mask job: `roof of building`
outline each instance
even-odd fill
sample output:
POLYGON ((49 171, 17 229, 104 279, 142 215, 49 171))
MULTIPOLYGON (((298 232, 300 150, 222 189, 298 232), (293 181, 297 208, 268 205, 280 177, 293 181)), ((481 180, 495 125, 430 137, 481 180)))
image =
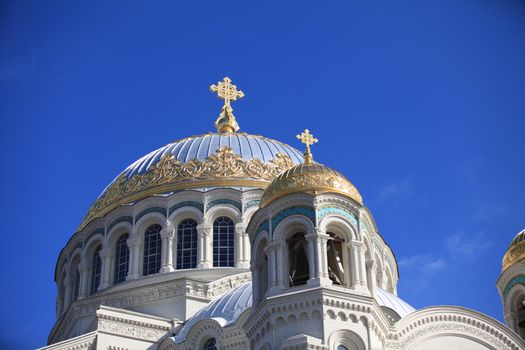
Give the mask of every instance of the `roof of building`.
POLYGON ((362 205, 362 198, 356 187, 343 175, 337 171, 320 163, 312 162, 310 163, 302 163, 294 166, 278 175, 266 189, 261 201, 261 206, 264 207, 273 201, 288 194, 310 192, 318 193, 329 192, 338 193, 351 198, 362 205))
POLYGON ((200 321, 207 319, 212 319, 218 322, 223 327, 227 326, 235 322, 243 312, 252 306, 252 283, 248 282, 238 287, 223 295, 216 298, 203 308, 191 318, 188 320, 175 337, 175 342, 180 343, 184 341, 194 325, 200 321))
MULTIPOLYGON (((174 338, 176 343, 180 343, 184 341, 194 325, 203 320, 212 319, 216 321, 223 327, 233 324, 245 310, 249 309, 252 305, 252 283, 248 282, 213 300, 187 321, 174 338)), ((382 289, 376 289, 376 300, 380 306, 388 307, 394 311, 402 318, 417 310, 411 306, 400 298, 382 289)))
POLYGON ((517 234, 511 242, 504 256, 502 265, 502 269, 505 270, 512 266, 525 260, 525 229, 517 234))
POLYGON ((284 143, 261 136, 242 133, 210 133, 182 139, 166 145, 142 157, 130 165, 109 184, 92 206, 80 226, 81 229, 91 220, 105 215, 116 207, 137 201, 150 195, 184 189, 218 187, 236 187, 265 188, 278 174, 303 161, 303 155, 296 149, 284 143))
POLYGON ((194 160, 202 161, 215 154, 218 149, 225 146, 230 147, 234 154, 240 155, 243 160, 259 159, 265 163, 270 161, 275 158, 278 153, 289 156, 294 163, 298 164, 302 162, 303 156, 298 150, 284 143, 258 135, 253 135, 245 133, 210 133, 189 137, 166 145, 144 156, 127 167, 123 172, 128 179, 137 174, 143 174, 160 160, 164 155, 171 154, 177 160, 184 163, 194 160))
POLYGON ((394 311, 402 318, 411 313, 417 310, 403 300, 397 296, 382 289, 378 288, 376 291, 376 295, 375 298, 379 305, 384 307, 388 307, 394 311))
POLYGON ((511 242, 509 248, 525 240, 525 229, 523 230, 517 234, 511 242))

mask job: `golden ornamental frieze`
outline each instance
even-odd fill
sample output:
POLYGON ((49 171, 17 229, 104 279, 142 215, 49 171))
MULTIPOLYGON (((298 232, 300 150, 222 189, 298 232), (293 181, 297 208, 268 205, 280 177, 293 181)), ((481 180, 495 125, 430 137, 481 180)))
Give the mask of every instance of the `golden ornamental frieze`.
POLYGON ((148 191, 153 189, 170 190, 169 186, 176 185, 176 189, 193 188, 204 186, 208 187, 228 184, 240 186, 245 186, 252 184, 265 187, 280 173, 295 165, 289 156, 282 154, 277 154, 275 158, 266 163, 256 158, 249 160, 245 160, 239 155, 234 153, 230 147, 222 147, 203 161, 193 159, 185 163, 178 160, 171 154, 165 155, 155 164, 142 174, 134 174, 129 180, 124 172, 113 182, 91 207, 80 226, 80 230, 95 217, 101 217, 113 209, 123 204, 127 201, 137 200, 137 194, 145 194, 141 197, 149 195, 148 191))
POLYGON ((350 182, 343 178, 334 174, 328 173, 307 173, 288 176, 284 179, 274 182, 266 189, 261 202, 261 206, 265 206, 274 200, 288 194, 300 192, 313 192, 317 193, 328 192, 333 192, 342 194, 347 196, 362 204, 362 198, 358 191, 350 182))
POLYGON ((505 270, 510 267, 519 262, 525 260, 525 241, 523 241, 511 247, 507 252, 504 257, 503 262, 503 270, 505 270))

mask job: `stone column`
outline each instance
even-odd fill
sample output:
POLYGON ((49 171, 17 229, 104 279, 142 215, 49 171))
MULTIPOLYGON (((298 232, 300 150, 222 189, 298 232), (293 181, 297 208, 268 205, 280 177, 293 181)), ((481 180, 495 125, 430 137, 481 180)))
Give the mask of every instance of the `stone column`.
POLYGON ((249 240, 249 236, 245 231, 246 228, 244 228, 243 241, 243 254, 244 258, 243 259, 246 263, 247 264, 247 268, 249 267, 251 255, 251 245, 249 240))
POLYGON ((357 244, 358 261, 359 273, 359 282, 361 286, 366 286, 366 269, 365 248, 364 244, 360 242, 356 242, 357 244))
POLYGON ((100 257, 102 261, 101 272, 101 280, 98 289, 99 290, 105 289, 111 285, 110 277, 111 261, 111 251, 109 247, 105 247, 100 250, 100 257))
POLYGON ((329 235, 322 233, 318 233, 318 237, 320 245, 319 256, 320 254, 320 268, 321 274, 320 272, 321 277, 328 279, 329 274, 328 273, 327 251, 327 242, 330 237, 329 235))
MULTIPOLYGON (((387 273, 386 267, 383 267, 382 272, 381 286, 379 287, 385 290, 387 290, 387 273)), ((384 262, 383 263, 384 265, 384 262)))
POLYGON ((312 233, 310 234, 305 235, 305 239, 307 240, 308 248, 308 252, 309 274, 309 280, 312 280, 316 278, 318 274, 317 266, 316 261, 317 261, 315 251, 316 239, 316 235, 312 233))
POLYGON ((246 241, 245 236, 247 236, 245 233, 245 227, 241 224, 237 224, 235 227, 235 266, 241 268, 249 268, 249 261, 246 257, 246 241))
POLYGON ((61 313, 64 313, 70 305, 71 303, 71 296, 72 292, 71 279, 69 275, 70 274, 67 274, 63 281, 64 281, 64 291, 63 304, 62 308, 61 313))
POLYGON ((348 244, 346 242, 342 242, 341 244, 342 248, 343 260, 344 281, 343 282, 345 287, 350 288, 351 286, 351 282, 350 278, 352 274, 350 264, 350 260, 348 244))
POLYGON ((259 283, 261 270, 259 264, 255 261, 251 266, 250 268, 252 276, 252 285, 253 301, 252 303, 254 307, 258 305, 261 299, 260 291, 260 287, 259 283))
POLYGON ((197 226, 198 238, 199 236, 198 245, 198 252, 200 252, 198 259, 198 268, 213 268, 213 240, 211 226, 207 225, 201 224, 197 226))
POLYGON ((358 257, 358 253, 357 242, 350 242, 348 246, 350 249, 351 271, 351 287, 355 289, 356 288, 358 287, 359 283, 359 272, 358 263, 359 265, 358 257))
POLYGON ((330 236, 318 230, 317 236, 318 256, 319 268, 318 266, 319 271, 320 285, 331 285, 332 281, 329 278, 328 270, 327 247, 327 242, 330 236))
POLYGON ((78 299, 82 299, 86 297, 88 294, 88 275, 89 277, 88 270, 88 265, 87 261, 83 259, 79 264, 78 269, 79 267, 80 275, 80 279, 79 294, 78 299))
POLYGON ((369 291, 372 296, 375 296, 376 289, 377 287, 376 283, 377 265, 374 260, 370 260, 366 262, 367 271, 369 271, 369 279, 370 281, 368 287, 369 291))
POLYGON ((140 276, 139 271, 139 259, 140 239, 139 237, 127 238, 127 243, 129 250, 130 255, 129 256, 129 263, 128 274, 126 280, 136 279, 140 276))
POLYGON ((173 264, 173 240, 175 235, 175 231, 173 227, 168 227, 161 230, 160 234, 162 239, 161 262, 161 266, 160 273, 164 273, 171 272, 175 270, 173 264))
POLYGON ((283 289, 285 286, 285 282, 284 277, 286 272, 284 271, 283 256, 283 249, 284 245, 283 241, 277 241, 274 243, 275 247, 274 251, 276 259, 276 268, 277 272, 276 281, 276 285, 279 289, 283 289))

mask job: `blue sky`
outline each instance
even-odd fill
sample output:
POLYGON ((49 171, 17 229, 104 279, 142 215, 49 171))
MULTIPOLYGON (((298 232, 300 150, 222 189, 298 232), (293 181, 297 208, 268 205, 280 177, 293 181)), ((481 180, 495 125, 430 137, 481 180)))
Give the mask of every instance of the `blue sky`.
POLYGON ((501 302, 495 287, 505 249, 514 235, 525 226, 525 2, 516 0, 412 1, 195 2, 155 1, 98 2, 92 1, 3 1, 0 7, 0 143, 3 243, 0 265, 4 283, 1 294, 0 343, 3 348, 20 349, 44 346, 54 318, 56 288, 52 279, 57 256, 97 196, 116 175, 137 158, 180 137, 213 131, 213 123, 220 111, 221 103, 207 88, 227 74, 247 95, 233 106, 242 130, 274 138, 301 148, 294 135, 308 127, 321 141, 313 147, 315 159, 346 174, 361 192, 384 237, 394 251, 400 266, 399 295, 417 308, 447 304, 467 306, 502 320, 501 302))

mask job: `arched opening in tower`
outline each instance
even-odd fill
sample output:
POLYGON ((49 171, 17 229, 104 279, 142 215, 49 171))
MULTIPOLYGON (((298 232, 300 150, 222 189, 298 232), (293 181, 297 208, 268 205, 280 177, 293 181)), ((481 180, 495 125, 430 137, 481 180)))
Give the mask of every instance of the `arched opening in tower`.
POLYGON ((343 246, 344 240, 333 233, 329 232, 328 231, 328 235, 332 238, 327 241, 327 249, 328 271, 329 277, 333 284, 340 285, 344 285, 344 277, 343 250, 343 246))
POLYGON ((525 338, 525 299, 524 299, 522 300, 521 300, 517 309, 517 332, 524 340, 525 338))
POLYGON ((297 233, 287 240, 288 251, 289 261, 289 279, 291 287, 306 284, 309 278, 309 262, 307 257, 308 255, 307 253, 308 245, 303 233, 297 233))

